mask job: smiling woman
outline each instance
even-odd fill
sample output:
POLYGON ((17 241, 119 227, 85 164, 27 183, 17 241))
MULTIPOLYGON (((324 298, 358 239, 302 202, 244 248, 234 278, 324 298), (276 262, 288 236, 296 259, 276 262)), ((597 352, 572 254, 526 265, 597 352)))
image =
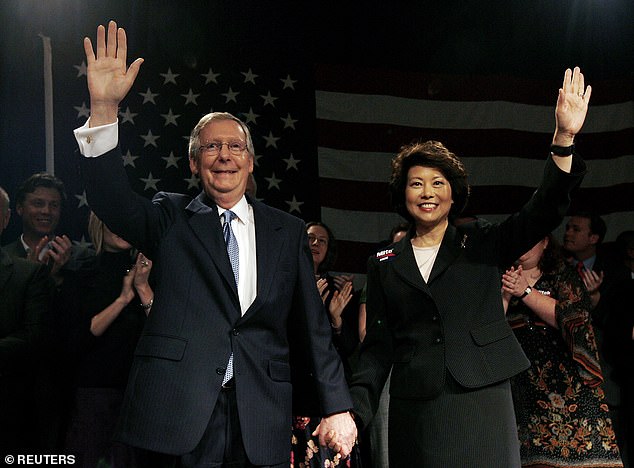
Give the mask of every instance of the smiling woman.
POLYGON ((520 467, 519 447, 509 379, 528 367, 529 363, 505 318, 500 297, 499 267, 513 261, 559 224, 569 202, 571 190, 578 185, 585 171, 585 164, 574 152, 573 141, 585 118, 590 89, 586 89, 579 69, 566 71, 556 110, 557 123, 551 152, 565 146, 566 156, 549 156, 541 185, 520 211, 497 225, 480 219, 455 226, 451 222, 465 207, 469 194, 466 172, 459 158, 438 141, 418 142, 405 146, 393 160, 390 187, 394 209, 414 225, 406 236, 369 260, 367 280, 367 330, 350 384, 358 423, 365 426, 375 414, 382 389, 391 370, 389 414, 389 463, 391 468, 408 467, 489 466, 494 458, 496 466, 520 467))

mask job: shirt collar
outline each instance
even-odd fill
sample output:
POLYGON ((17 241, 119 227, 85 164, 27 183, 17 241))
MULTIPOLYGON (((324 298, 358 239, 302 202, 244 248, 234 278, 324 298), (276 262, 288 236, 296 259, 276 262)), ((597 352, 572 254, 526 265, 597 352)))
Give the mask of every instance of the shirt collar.
POLYGON ((21 234, 20 239, 21 242, 24 249, 27 254, 29 253, 31 249, 25 241, 24 238, 24 234, 21 234))
MULTIPOLYGON (((233 206, 228 209, 232 211, 237 215, 238 221, 244 224, 248 224, 251 220, 251 212, 250 207, 247 201, 245 196, 243 195, 239 201, 233 206)), ((227 209, 222 208, 218 205, 218 213, 220 217, 227 209)))

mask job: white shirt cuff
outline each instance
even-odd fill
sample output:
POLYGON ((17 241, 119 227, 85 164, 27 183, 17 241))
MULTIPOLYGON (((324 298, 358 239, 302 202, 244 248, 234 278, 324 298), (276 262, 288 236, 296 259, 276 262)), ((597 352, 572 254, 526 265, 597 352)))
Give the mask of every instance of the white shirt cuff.
POLYGON ((86 157, 95 157, 100 156, 115 148, 118 143, 118 120, 113 123, 95 127, 89 127, 89 118, 83 126, 74 130, 74 134, 80 150, 81 154, 86 157))

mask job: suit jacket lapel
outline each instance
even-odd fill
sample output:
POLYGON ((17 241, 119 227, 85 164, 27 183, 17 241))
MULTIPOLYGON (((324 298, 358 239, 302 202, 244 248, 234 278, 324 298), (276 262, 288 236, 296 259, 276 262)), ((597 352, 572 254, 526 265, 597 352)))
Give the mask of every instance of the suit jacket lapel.
POLYGON ((226 250, 226 246, 222 232, 222 228, 218 214, 217 206, 202 192, 197 197, 190 202, 186 209, 192 213, 189 222, 195 234, 209 254, 213 263, 215 264, 221 275, 233 292, 236 300, 239 304, 237 289, 230 261, 226 250))
POLYGON ((430 295, 429 289, 422 276, 418 268, 411 244, 411 233, 410 233, 393 246, 393 253, 396 254, 392 263, 394 270, 404 281, 430 295))
POLYGON ((437 256, 431 271, 428 283, 430 284, 443 272, 450 266, 461 253, 463 246, 462 244, 466 241, 466 233, 463 237, 452 224, 449 224, 445 233, 437 256))
POLYGON ((429 294, 430 294, 429 285, 450 266, 461 253, 462 249, 462 244, 466 239, 456 229, 453 225, 449 224, 445 233, 438 253, 431 271, 427 284, 424 280, 417 266, 416 261, 411 244, 411 232, 394 246, 395 259, 393 263, 395 271, 407 282, 413 286, 429 294))
POLYGON ((261 305, 268 294, 277 270, 277 266, 284 247, 285 238, 279 234, 282 226, 266 213, 267 207, 262 203, 247 198, 253 209, 256 238, 257 288, 257 294, 254 301, 244 315, 243 320, 252 315, 261 305))

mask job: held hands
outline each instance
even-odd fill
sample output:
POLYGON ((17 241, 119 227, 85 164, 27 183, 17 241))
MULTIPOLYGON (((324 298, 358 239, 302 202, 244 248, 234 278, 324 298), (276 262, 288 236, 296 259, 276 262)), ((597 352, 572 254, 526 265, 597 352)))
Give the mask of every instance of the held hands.
POLYGON ((125 30, 117 27, 116 22, 110 20, 106 37, 106 28, 100 24, 97 29, 97 49, 95 54, 90 38, 85 37, 84 42, 84 48, 86 56, 88 85, 91 101, 91 127, 115 122, 117 118, 118 105, 128 92, 135 80, 143 61, 142 57, 137 59, 128 68, 126 64, 127 58, 127 40, 125 30))
POLYGON ((320 445, 327 446, 340 454, 343 459, 351 453, 352 449, 356 442, 357 436, 357 430, 356 425, 349 411, 335 414, 322 418, 320 423, 312 434, 314 436, 318 436, 320 445))
POLYGON ((559 91, 555 112, 556 124, 556 129, 552 143, 555 145, 567 147, 573 144, 575 135, 581 130, 585 119, 592 90, 591 86, 585 87, 584 78, 579 67, 575 67, 573 71, 567 69, 565 73, 562 87, 559 91))

